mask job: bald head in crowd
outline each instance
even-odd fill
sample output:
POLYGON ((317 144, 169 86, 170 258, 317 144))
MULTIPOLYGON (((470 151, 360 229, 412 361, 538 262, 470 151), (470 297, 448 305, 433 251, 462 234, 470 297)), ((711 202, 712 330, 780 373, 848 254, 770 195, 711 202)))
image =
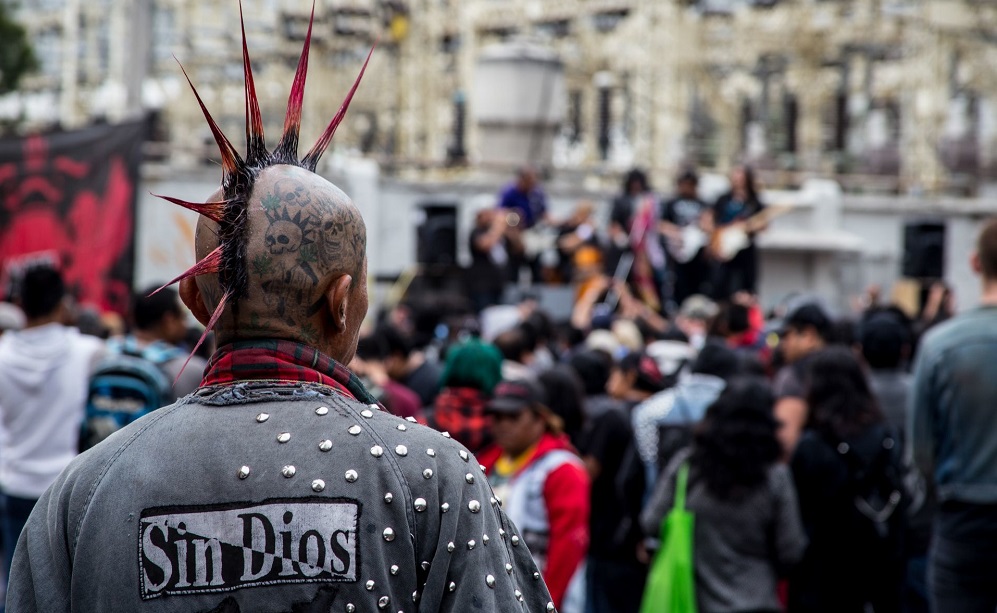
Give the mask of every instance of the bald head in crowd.
MULTIPOLYGON (((355 353, 360 326, 368 309, 366 281, 366 227, 358 209, 347 195, 327 180, 302 168, 287 165, 265 168, 256 179, 248 201, 244 245, 244 254, 248 279, 246 295, 236 303, 228 303, 216 327, 220 344, 252 338, 281 338, 303 342, 318 349, 341 363, 349 363, 355 353)), ((181 284, 181 294, 185 303, 202 323, 208 322, 223 293, 216 274, 184 280, 181 284)), ((219 246, 218 224, 202 216, 197 227, 196 250, 199 260, 219 246)))

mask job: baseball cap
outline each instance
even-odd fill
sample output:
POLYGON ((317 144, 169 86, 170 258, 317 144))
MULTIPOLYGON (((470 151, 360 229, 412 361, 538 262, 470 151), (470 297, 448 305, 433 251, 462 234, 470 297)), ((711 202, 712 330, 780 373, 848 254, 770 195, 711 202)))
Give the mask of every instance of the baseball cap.
POLYGON ((527 409, 546 405, 546 395, 542 387, 537 382, 527 379, 519 379, 517 380, 506 380, 499 383, 494 390, 492 399, 488 403, 485 409, 487 413, 518 413, 527 409))

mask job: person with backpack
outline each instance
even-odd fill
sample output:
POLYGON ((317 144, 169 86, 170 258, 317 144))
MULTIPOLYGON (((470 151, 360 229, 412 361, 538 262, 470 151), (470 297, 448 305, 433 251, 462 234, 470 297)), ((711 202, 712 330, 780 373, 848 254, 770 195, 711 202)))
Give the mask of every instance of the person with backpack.
MULTIPOLYGON (((778 426, 773 415, 773 396, 765 381, 757 378, 735 378, 709 407, 703 420, 696 429, 693 444, 679 451, 668 465, 641 517, 641 525, 648 536, 659 536, 663 519, 675 501, 679 475, 686 466, 685 508, 694 515, 692 541, 696 608, 700 613, 773 612, 781 610, 777 588, 779 577, 802 556, 806 544, 791 475, 786 465, 780 462, 781 448, 776 436, 778 426)), ((655 594, 648 589, 641 611, 665 611, 665 603, 646 601, 655 594)))
POLYGON ((863 613, 871 608, 876 613, 899 612, 904 575, 905 497, 901 438, 887 423, 869 387, 863 369, 850 348, 835 346, 816 353, 810 362, 806 400, 809 411, 808 421, 791 461, 803 522, 811 542, 789 585, 789 610, 813 613, 863 613))
POLYGON ((198 389, 207 362, 201 357, 191 356, 177 345, 184 342, 187 331, 185 311, 180 303, 178 292, 170 287, 156 292, 157 285, 133 295, 131 315, 134 333, 121 338, 114 338, 107 342, 107 358, 100 363, 90 379, 86 411, 80 435, 80 450, 89 449, 114 432, 143 416, 198 389))

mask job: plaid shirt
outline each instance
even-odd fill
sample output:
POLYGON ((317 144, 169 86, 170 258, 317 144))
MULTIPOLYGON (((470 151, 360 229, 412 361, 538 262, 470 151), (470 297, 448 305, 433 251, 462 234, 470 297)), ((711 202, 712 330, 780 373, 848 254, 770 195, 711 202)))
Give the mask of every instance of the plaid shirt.
POLYGON ((436 399, 433 413, 428 424, 436 430, 449 432, 453 438, 464 445, 473 453, 477 453, 492 443, 491 423, 485 412, 487 398, 480 390, 469 388, 444 388, 436 399))
POLYGON ((377 404, 376 400, 365 388, 358 378, 343 365, 307 345, 285 340, 245 340, 219 347, 208 363, 201 386, 219 385, 250 380, 260 380, 290 382, 311 382, 328 386, 352 399, 368 404, 377 404))

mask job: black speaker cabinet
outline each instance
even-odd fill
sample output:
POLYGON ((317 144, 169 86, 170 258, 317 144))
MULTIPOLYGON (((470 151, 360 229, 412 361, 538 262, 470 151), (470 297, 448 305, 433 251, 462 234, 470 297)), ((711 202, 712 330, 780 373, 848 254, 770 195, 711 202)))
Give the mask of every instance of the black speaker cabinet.
POLYGON ((420 206, 425 214, 424 221, 417 231, 417 259, 420 264, 432 266, 454 266, 457 262, 457 204, 441 204, 433 203, 420 206))
POLYGON ((904 231, 904 247, 902 265, 902 276, 910 278, 923 279, 939 279, 944 276, 946 243, 946 230, 944 222, 936 221, 918 221, 905 224, 904 231))

